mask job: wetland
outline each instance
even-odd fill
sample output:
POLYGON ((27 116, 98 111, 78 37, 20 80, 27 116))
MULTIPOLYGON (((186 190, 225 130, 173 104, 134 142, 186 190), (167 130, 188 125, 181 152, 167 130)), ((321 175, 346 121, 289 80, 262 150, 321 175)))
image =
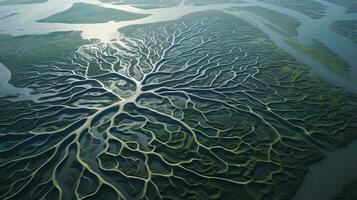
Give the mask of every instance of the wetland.
POLYGON ((352 2, 338 3, 331 0, 224 0, 151 1, 147 0, 124 1, 88 0, 8 1, 0 1, 0 200, 56 199, 62 200, 83 199, 107 200, 116 199, 188 199, 261 200, 350 199, 355 197, 357 120, 357 62, 353 20, 357 20, 352 2))

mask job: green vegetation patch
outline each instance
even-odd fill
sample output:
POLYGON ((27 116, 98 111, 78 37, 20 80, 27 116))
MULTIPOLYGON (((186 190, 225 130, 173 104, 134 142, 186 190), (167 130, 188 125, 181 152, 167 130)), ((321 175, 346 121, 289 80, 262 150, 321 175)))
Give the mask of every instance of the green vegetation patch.
POLYGON ((326 11, 326 6, 318 2, 310 0, 299 1, 297 0, 260 0, 260 1, 273 4, 279 6, 285 7, 302 13, 312 18, 316 18, 314 19, 320 18, 324 16, 326 11))
MULTIPOLYGON (((215 11, 199 12, 174 20, 157 23, 124 27, 120 31, 124 36, 120 42, 86 45, 62 59, 50 59, 26 69, 27 77, 21 82, 43 97, 34 102, 13 102, 7 98, 0 101, 0 199, 71 199, 86 198, 111 200, 124 199, 172 199, 277 200, 290 199, 302 181, 310 164, 322 157, 320 148, 347 143, 356 138, 357 118, 356 95, 349 93, 325 83, 309 73, 309 68, 300 64, 291 56, 277 47, 264 32, 247 22, 234 16, 215 11)), ((48 44, 46 50, 55 46, 48 44)))
POLYGON ((329 29, 344 36, 350 39, 354 42, 357 43, 357 20, 340 20, 342 21, 337 21, 331 24, 330 25, 329 29))
POLYGON ((138 8, 145 9, 151 9, 160 8, 171 7, 179 5, 181 2, 181 0, 100 0, 101 2, 106 3, 112 3, 119 4, 130 5, 138 8))
POLYGON ((27 4, 40 3, 44 3, 48 1, 49 0, 0 0, 0 5, 7 5, 22 4, 27 4))
POLYGON ((79 32, 55 32, 50 34, 40 35, 31 35, 19 36, 15 37, 8 35, 0 35, 0 61, 9 68, 9 69, 13 74, 12 78, 16 80, 20 79, 25 76, 26 67, 30 65, 60 58, 69 53, 77 50, 79 46, 90 43, 88 40, 84 40, 81 36, 79 32))
POLYGON ((128 12, 110 8, 105 8, 95 5, 88 4, 84 3, 75 3, 72 7, 67 10, 53 15, 47 18, 38 21, 40 22, 53 23, 62 23, 79 24, 100 23, 104 23, 110 21, 122 21, 133 20, 143 18, 149 16, 149 14, 141 14, 128 12))
POLYGON ((294 48, 307 55, 317 60, 322 64, 327 67, 331 70, 337 73, 341 76, 346 77, 348 77, 350 67, 348 63, 336 54, 329 49, 328 47, 321 43, 317 40, 313 40, 313 43, 309 45, 302 45, 292 41, 288 41, 288 44, 294 48))
POLYGON ((236 7, 233 9, 239 10, 243 10, 251 12, 267 20, 276 26, 283 30, 287 32, 288 34, 297 36, 298 34, 297 28, 299 27, 301 23, 297 20, 291 17, 286 15, 266 8, 255 6, 249 6, 247 7, 236 7))
POLYGON ((347 12, 350 13, 357 12, 357 1, 355 0, 326 0, 332 3, 341 5, 346 7, 347 8, 347 12))
POLYGON ((150 5, 132 5, 133 7, 145 10, 155 9, 162 8, 157 6, 158 5, 152 5, 148 4, 150 5))

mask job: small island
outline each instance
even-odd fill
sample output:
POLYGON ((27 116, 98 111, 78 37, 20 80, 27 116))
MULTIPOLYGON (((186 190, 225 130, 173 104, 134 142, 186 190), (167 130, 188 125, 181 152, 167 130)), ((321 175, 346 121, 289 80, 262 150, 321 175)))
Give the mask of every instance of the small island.
POLYGON ((331 24, 330 24, 329 28, 333 31, 348 38, 354 42, 357 43, 357 20, 339 20, 341 21, 336 21, 331 24))
POLYGON ((72 7, 67 10, 53 15, 49 17, 44 19, 38 20, 38 22, 49 23, 59 23, 80 24, 103 23, 111 21, 125 21, 138 19, 143 18, 149 16, 149 14, 141 14, 124 11, 110 8, 106 8, 95 5, 83 3, 75 3, 72 7))
POLYGON ((350 67, 348 63, 322 43, 315 39, 315 40, 312 41, 312 44, 306 45, 302 45, 296 42, 292 41, 288 41, 288 44, 292 47, 301 52, 317 60, 322 64, 339 75, 340 76, 346 78, 348 78, 350 67))
POLYGON ((297 30, 301 23, 297 20, 291 17, 281 13, 265 8, 257 6, 248 6, 246 7, 233 7, 229 10, 233 10, 237 11, 241 10, 249 12, 262 18, 266 20, 271 23, 266 24, 266 25, 279 32, 283 32, 283 34, 287 34, 291 36, 295 36, 299 35, 297 30))

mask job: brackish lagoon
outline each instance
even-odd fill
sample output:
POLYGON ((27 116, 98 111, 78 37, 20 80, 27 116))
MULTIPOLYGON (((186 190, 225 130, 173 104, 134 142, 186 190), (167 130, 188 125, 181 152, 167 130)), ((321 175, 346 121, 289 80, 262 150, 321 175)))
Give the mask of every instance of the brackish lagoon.
POLYGON ((351 0, 86 0, 0 0, 0 200, 70 200, 165 199, 279 200, 357 200, 357 68, 357 2, 351 0))

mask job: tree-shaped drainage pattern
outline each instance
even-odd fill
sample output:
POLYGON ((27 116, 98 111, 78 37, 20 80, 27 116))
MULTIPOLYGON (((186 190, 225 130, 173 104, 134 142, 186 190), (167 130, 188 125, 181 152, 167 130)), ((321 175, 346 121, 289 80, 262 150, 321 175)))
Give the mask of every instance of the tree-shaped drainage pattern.
POLYGON ((0 192, 1 199, 213 199, 286 199, 292 195, 303 178, 308 163, 321 157, 320 149, 343 143, 354 137, 352 129, 357 127, 356 118, 349 111, 356 110, 356 97, 331 87, 327 89, 325 83, 309 75, 307 70, 283 52, 275 47, 267 37, 257 29, 235 17, 218 12, 211 11, 187 16, 178 20, 162 23, 127 27, 120 30, 125 37, 119 41, 109 43, 83 46, 74 54, 65 59, 32 66, 32 73, 24 82, 41 96, 38 100, 22 102, 1 101, 0 192))

